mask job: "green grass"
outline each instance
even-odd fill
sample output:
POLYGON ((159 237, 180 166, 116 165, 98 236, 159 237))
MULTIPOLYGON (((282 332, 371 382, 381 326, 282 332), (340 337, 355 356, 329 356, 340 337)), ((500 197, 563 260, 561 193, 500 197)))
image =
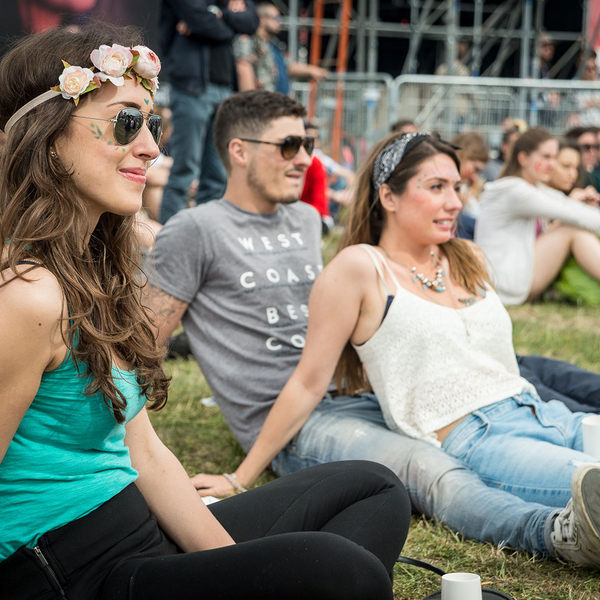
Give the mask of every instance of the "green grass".
MULTIPOLYGON (((403 554, 428 561, 449 572, 465 571, 479 573, 483 583, 512 595, 518 600, 600 600, 600 571, 569 566, 553 561, 534 560, 531 556, 496 549, 490 545, 463 539, 439 524, 414 516, 403 554)), ((160 436, 182 461, 189 474, 200 472, 220 473, 233 471, 243 458, 243 452, 228 429, 218 409, 203 407, 200 399, 211 394, 197 366, 193 361, 177 360, 166 365, 173 378, 169 402, 164 410, 151 416, 160 436)), ((514 326, 514 339, 517 352, 525 354, 538 354, 571 362, 600 373, 600 310, 549 303, 510 308, 514 326)), ((410 566, 396 565, 394 586, 395 599, 420 600, 440 587, 440 581, 437 575, 410 566)), ((274 477, 266 472, 259 481, 261 485, 274 477)), ((331 243, 323 249, 328 253, 331 243)))

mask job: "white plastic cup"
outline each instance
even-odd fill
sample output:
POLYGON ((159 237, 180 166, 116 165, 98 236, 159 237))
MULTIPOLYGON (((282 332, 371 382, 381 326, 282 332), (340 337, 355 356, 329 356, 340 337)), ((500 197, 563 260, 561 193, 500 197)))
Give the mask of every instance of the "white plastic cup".
POLYGON ((583 447, 584 453, 596 458, 600 459, 600 415, 591 415, 586 417, 582 421, 583 447))
POLYGON ((470 573, 450 573, 442 576, 441 596, 441 600, 482 600, 481 580, 479 575, 470 573))

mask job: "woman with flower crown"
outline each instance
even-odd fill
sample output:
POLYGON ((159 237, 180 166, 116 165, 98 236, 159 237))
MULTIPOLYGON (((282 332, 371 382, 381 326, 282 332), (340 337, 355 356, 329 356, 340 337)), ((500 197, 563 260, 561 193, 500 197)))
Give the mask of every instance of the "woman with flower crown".
MULTIPOLYGON (((420 471, 428 468, 419 460, 418 444, 431 443, 462 462, 468 469, 454 468, 439 475, 455 483, 456 490, 445 492, 434 483, 425 493, 435 495, 436 516, 466 536, 542 555, 600 567, 600 462, 582 452, 581 420, 587 413, 572 413, 559 401, 542 402, 531 384, 520 376, 512 342, 511 320, 493 288, 480 250, 471 242, 453 237, 455 222, 461 208, 459 162, 453 147, 427 133, 393 134, 376 145, 358 173, 356 189, 340 251, 318 277, 311 291, 307 334, 301 360, 271 409, 256 442, 235 473, 237 480, 248 486, 273 459, 279 473, 299 469, 316 461, 365 458, 394 467, 419 505, 420 471), (491 488, 487 494, 481 493, 473 471, 491 488), (334 372, 337 394, 327 394, 334 372)), ((192 481, 203 493, 220 494, 228 489, 221 475, 197 474, 192 481)))
POLYGON ((161 119, 153 114, 153 95, 158 86, 159 60, 130 30, 95 27, 76 33, 55 29, 23 40, 0 62, 0 126, 7 135, 0 157, 0 237, 3 241, 0 274, 0 596, 11 600, 50 599, 106 600, 227 598, 294 599, 392 599, 390 573, 406 536, 410 514, 406 492, 390 470, 369 462, 347 462, 318 467, 206 507, 179 462, 155 435, 145 409, 158 409, 166 403, 168 380, 162 368, 163 352, 157 348, 144 311, 133 225, 144 187, 146 169, 159 152, 161 119))

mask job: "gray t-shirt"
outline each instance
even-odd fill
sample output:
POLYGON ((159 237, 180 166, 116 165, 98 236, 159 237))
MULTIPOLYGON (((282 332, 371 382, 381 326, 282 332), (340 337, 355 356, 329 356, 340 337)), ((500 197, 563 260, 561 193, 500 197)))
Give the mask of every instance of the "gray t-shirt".
POLYGON ((280 206, 274 214, 259 214, 246 211, 222 198, 181 212, 170 219, 157 236, 155 252, 155 273, 157 284, 163 291, 190 304, 182 319, 193 354, 206 378, 227 422, 244 450, 248 451, 255 440, 271 406, 298 363, 305 340, 309 295, 313 282, 322 269, 320 216, 314 208, 302 202, 280 206))

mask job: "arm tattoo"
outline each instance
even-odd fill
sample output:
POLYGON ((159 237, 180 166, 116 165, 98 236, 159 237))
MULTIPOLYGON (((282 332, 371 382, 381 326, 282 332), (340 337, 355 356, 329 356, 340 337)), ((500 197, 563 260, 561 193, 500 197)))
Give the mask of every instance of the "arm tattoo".
POLYGON ((175 314, 179 312, 183 307, 187 306, 187 303, 163 291, 159 288, 154 286, 149 286, 148 297, 148 308, 157 317, 165 321, 175 314))

